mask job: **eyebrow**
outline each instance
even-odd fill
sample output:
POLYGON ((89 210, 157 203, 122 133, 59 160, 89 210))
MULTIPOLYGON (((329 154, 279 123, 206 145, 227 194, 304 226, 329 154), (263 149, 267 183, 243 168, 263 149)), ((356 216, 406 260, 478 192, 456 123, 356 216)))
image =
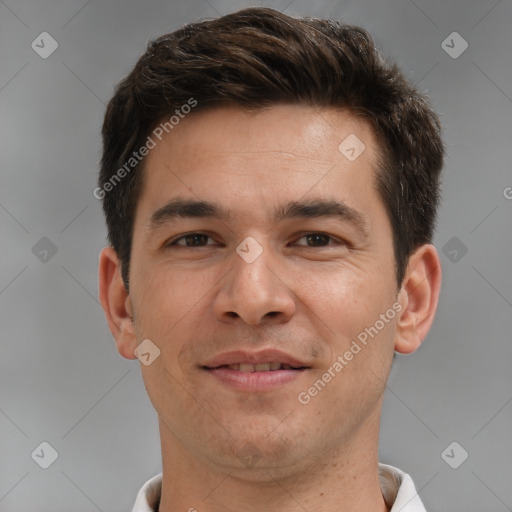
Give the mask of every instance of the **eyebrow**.
MULTIPOLYGON (((275 209, 273 217, 277 221, 295 218, 335 217, 342 221, 349 222, 365 235, 368 235, 368 227, 363 215, 355 209, 340 201, 318 199, 306 201, 291 201, 275 209)), ((227 221, 231 218, 231 212, 217 203, 200 200, 190 200, 177 198, 170 201, 151 215, 149 222, 149 230, 154 231, 163 225, 180 218, 212 218, 227 221)))

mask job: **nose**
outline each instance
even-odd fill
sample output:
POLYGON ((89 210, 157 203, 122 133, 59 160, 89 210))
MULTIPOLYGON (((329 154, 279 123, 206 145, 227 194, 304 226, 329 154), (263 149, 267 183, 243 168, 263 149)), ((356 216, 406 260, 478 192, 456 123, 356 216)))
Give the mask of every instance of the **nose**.
POLYGON ((243 322, 249 325, 255 325, 273 323, 279 324, 288 322, 294 315, 296 306, 294 294, 280 274, 279 267, 270 256, 270 249, 265 249, 257 259, 249 263, 235 252, 233 256, 233 265, 225 277, 219 290, 214 300, 214 313, 220 321, 230 323, 243 322))

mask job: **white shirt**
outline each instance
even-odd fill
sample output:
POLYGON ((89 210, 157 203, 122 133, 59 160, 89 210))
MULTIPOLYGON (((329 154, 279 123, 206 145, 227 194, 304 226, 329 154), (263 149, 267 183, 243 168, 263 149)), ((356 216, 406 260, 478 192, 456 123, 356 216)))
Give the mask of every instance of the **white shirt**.
MULTIPOLYGON (((390 512, 426 512, 410 476, 397 468, 392 466, 379 463, 379 477, 382 493, 387 506, 392 508, 390 512)), ((159 474, 145 483, 138 493, 132 512, 155 512, 155 508, 160 498, 162 479, 162 474, 159 474)))

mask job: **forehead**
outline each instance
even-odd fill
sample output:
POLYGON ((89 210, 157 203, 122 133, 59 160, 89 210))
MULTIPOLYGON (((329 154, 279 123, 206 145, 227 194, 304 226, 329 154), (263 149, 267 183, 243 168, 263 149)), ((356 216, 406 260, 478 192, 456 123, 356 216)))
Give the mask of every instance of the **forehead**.
MULTIPOLYGON (((167 126, 167 130, 162 135, 162 141, 157 140, 156 148, 147 157, 148 165, 168 147, 172 147, 174 156, 178 157, 185 153, 188 159, 192 156, 190 151, 200 147, 205 151, 217 153, 226 152, 235 155, 242 152, 248 155, 272 151, 292 154, 296 157, 319 160, 332 159, 333 155, 332 150, 340 151, 339 145, 348 138, 348 143, 353 142, 361 149, 360 143, 364 143, 366 156, 376 148, 376 141, 370 124, 361 116, 357 116, 347 109, 334 109, 316 108, 300 105, 275 105, 267 108, 250 111, 237 107, 222 107, 193 112, 181 119, 175 125, 167 126)), ((193 150, 194 156, 200 157, 201 153, 193 150)), ((348 152, 346 156, 353 156, 348 152)))
POLYGON ((193 196, 197 199, 211 199, 226 195, 223 199, 249 208, 256 207, 255 198, 271 200, 280 196, 297 200, 309 191, 326 196, 336 190, 346 198, 356 192, 373 187, 373 172, 377 165, 377 143, 370 124, 347 110, 321 109, 296 105, 279 105, 251 112, 235 107, 225 107, 195 112, 183 118, 158 140, 147 156, 144 165, 144 178, 139 204, 149 202, 153 208, 163 204, 174 196, 193 196))

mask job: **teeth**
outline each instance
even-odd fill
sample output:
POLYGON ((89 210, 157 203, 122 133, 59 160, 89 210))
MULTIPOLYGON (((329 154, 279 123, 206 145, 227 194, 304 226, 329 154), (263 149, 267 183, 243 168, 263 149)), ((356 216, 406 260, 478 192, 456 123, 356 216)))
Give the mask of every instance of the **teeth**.
POLYGON ((267 362, 269 363, 247 364, 232 364, 227 367, 231 370, 245 372, 271 371, 283 369, 293 369, 290 365, 277 362, 267 362))

